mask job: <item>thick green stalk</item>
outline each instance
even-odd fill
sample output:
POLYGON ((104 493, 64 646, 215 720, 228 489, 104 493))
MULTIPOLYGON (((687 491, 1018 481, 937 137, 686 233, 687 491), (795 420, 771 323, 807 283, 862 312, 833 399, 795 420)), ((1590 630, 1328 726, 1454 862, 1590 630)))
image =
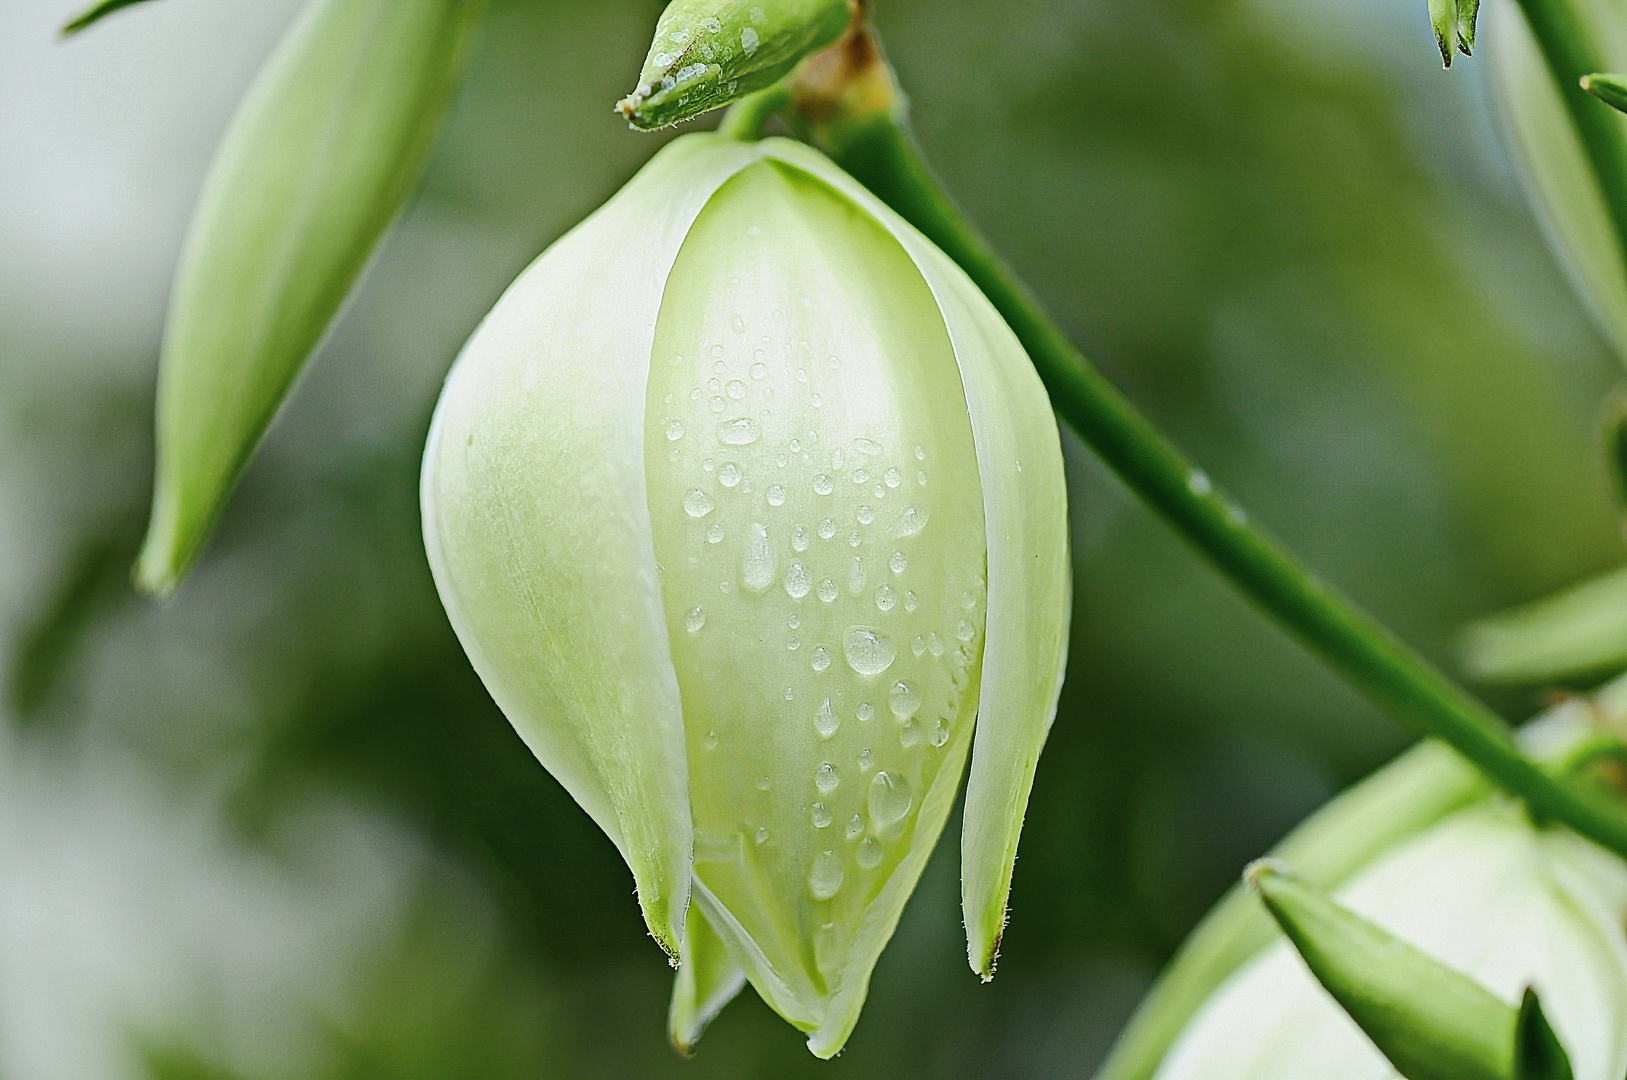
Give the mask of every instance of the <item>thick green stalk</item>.
POLYGON ((1002 313, 1037 367, 1058 413, 1142 499, 1156 509, 1244 592, 1367 697, 1418 734, 1442 738, 1499 786, 1523 798, 1535 816, 1557 820, 1613 851, 1627 856, 1627 808, 1592 788, 1550 776, 1519 751, 1503 721, 1328 584, 1318 579, 1272 538, 1248 524, 1246 515, 1211 484, 1062 333, 1030 292, 992 251, 936 182, 895 109, 886 115, 871 113, 868 122, 812 125, 812 134, 838 162, 955 259, 1002 313))
POLYGON ((1627 142, 1618 116, 1583 89, 1581 78, 1590 74, 1612 70, 1613 65, 1593 48, 1593 36, 1585 29, 1572 0, 1519 0, 1520 7, 1556 80, 1587 155, 1615 229, 1620 250, 1627 254, 1627 142))

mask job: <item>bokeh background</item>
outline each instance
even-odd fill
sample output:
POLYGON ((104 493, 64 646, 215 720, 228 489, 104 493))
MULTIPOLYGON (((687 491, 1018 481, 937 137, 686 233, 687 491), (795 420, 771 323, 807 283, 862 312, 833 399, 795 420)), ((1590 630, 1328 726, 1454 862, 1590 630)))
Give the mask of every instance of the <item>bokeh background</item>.
MULTIPOLYGON (((660 5, 654 0, 497 0, 426 181, 256 459, 209 555, 171 604, 138 600, 127 581, 149 494, 152 391, 167 290, 192 200, 235 101, 295 9, 296 0, 159 0, 59 42, 72 0, 0 0, 0 1080, 405 1080, 409 1078, 1086 1077, 1168 953, 1244 864, 1317 804, 1402 748, 1407 738, 1266 623, 1069 439, 1077 588, 1070 678, 1030 808, 999 979, 980 986, 963 963, 954 837, 947 835, 876 974, 866 1014, 843 1057, 823 1065, 748 990, 683 1062, 664 1043, 667 964, 643 931, 627 874, 609 844, 524 750, 470 671, 434 597, 419 540, 415 481, 431 404, 456 348, 518 269, 631 175, 659 141, 627 131, 609 104, 630 86, 660 5)), ((1420 0, 878 0, 876 13, 926 148, 948 185, 1096 360, 1261 521, 1412 641, 1449 666, 1463 621, 1623 561, 1598 430, 1600 400, 1620 376, 1547 257, 1496 139, 1476 61, 1441 71, 1420 0)), ((1491 696, 1510 718, 1532 710, 1536 695, 1491 696)))

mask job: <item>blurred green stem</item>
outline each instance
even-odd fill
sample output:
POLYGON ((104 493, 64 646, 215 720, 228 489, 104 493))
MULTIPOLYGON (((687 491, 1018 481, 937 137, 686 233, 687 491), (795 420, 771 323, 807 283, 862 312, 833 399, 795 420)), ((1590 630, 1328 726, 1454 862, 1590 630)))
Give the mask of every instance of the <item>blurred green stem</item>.
POLYGON ((890 109, 811 117, 810 134, 848 171, 937 244, 962 267, 1001 312, 1030 355, 1059 414, 1106 463, 1239 587, 1361 692, 1415 732, 1443 739, 1498 785, 1524 799, 1535 817, 1555 820, 1627 857, 1627 807, 1591 788, 1549 775, 1518 750, 1506 723, 1329 585, 1321 581, 1275 540, 1248 524, 1246 515, 1175 449, 1117 388, 1074 347, 1025 286, 974 229, 933 178, 896 104, 890 109))
POLYGON ((729 107, 718 127, 718 133, 732 139, 747 141, 760 138, 762 130, 770 120, 790 106, 792 100, 789 87, 782 82, 747 96, 729 107))
POLYGON ((1581 23, 1572 0, 1519 0, 1520 6, 1559 88, 1585 149, 1615 229, 1620 250, 1627 254, 1627 138, 1614 111, 1589 94, 1582 86, 1583 77, 1612 67, 1592 48, 1593 37, 1581 23))

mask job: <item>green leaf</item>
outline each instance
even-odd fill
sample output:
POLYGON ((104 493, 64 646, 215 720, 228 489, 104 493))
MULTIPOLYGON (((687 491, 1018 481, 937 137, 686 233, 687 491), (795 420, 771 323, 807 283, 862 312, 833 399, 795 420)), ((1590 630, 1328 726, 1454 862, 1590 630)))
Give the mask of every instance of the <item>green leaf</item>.
POLYGON ((1524 992, 1515 1027, 1515 1080, 1573 1080, 1573 1072, 1567 1055, 1544 1015, 1537 995, 1533 989, 1527 988, 1524 992))
POLYGON ((1451 67, 1454 51, 1467 55, 1472 55, 1475 39, 1479 0, 1429 0, 1429 15, 1432 28, 1446 68, 1451 67))
POLYGON ((1476 981, 1444 965, 1293 877, 1279 864, 1264 860, 1251 865, 1245 875, 1317 980, 1403 1076, 1411 1080, 1555 1080, 1571 1076, 1568 1059, 1529 990, 1519 1011, 1497 998, 1476 981))
POLYGON ((75 34, 117 10, 142 2, 144 0, 101 0, 101 1, 72 19, 62 27, 61 33, 66 36, 75 34))
POLYGON ((1581 88, 1619 111, 1627 112, 1627 76, 1606 74, 1590 74, 1581 79, 1581 88))
POLYGON ((615 106, 636 129, 649 130, 669 126, 721 107, 774 84, 810 54, 834 42, 851 23, 856 8, 852 0, 673 0, 659 19, 651 47, 634 91, 615 106))
POLYGON ((221 143, 191 222, 173 290, 159 373, 155 494, 151 523, 136 571, 138 585, 155 594, 170 593, 200 550, 253 451, 386 230, 416 186, 449 103, 482 3, 477 0, 311 0, 249 88, 221 143))

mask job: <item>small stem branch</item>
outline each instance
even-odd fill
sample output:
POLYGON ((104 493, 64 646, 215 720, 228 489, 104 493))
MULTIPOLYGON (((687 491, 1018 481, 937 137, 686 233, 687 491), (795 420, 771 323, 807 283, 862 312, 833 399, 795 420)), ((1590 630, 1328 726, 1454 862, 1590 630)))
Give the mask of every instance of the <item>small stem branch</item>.
POLYGON ((1622 122, 1613 110, 1586 92, 1581 85, 1582 76, 1611 70, 1611 65, 1591 47, 1592 37, 1580 23, 1572 0, 1519 0, 1520 6, 1558 86, 1585 149, 1617 235, 1618 248, 1627 258, 1627 136, 1623 135, 1622 122))
POLYGON ((789 107, 792 101, 790 91, 784 84, 780 83, 748 96, 731 105, 724 114, 717 130, 719 134, 740 141, 753 141, 761 138, 763 129, 771 119, 789 107))
POLYGON ((950 200, 930 172, 903 121, 899 107, 856 121, 814 123, 814 134, 838 162, 958 262, 1002 314, 1030 355, 1060 415, 1130 488, 1155 509, 1248 596, 1366 696, 1418 734, 1442 738, 1500 787, 1524 799, 1535 816, 1559 822, 1627 857, 1627 808, 1595 791, 1552 777, 1520 752, 1502 720, 1329 585, 1319 580, 1273 539, 1249 525, 1241 510, 1217 491, 1062 333, 1022 282, 1000 260, 950 200))

